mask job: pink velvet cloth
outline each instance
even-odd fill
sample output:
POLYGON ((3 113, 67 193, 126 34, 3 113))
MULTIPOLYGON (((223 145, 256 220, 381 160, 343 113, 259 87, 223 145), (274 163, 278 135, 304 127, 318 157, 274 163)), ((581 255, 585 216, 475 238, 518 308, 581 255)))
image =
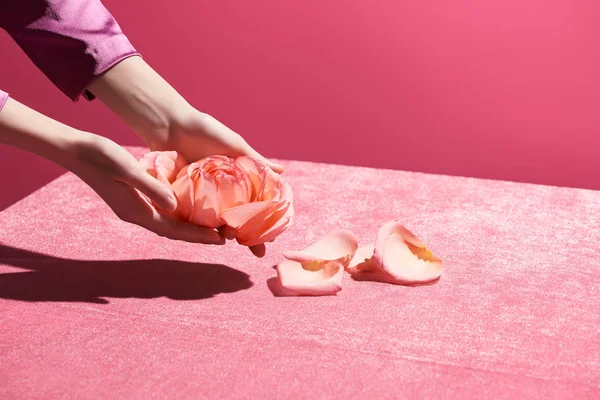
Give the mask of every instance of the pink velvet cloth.
MULTIPOLYGON (((87 99, 93 99, 94 95, 87 90, 87 86, 102 73, 123 59, 138 54, 129 41, 114 18, 99 0, 0 0, 0 27, 6 30, 38 68, 64 93, 73 100, 77 100, 83 93, 87 99)), ((0 106, 6 94, 0 93, 0 106)), ((2 60, 0 55, 0 62, 10 62, 10 60, 2 60)))
POLYGON ((256 259, 241 245, 205 246, 170 241, 118 220, 90 189, 71 174, 64 175, 0 214, 0 398, 479 398, 595 398, 600 396, 600 252, 600 192, 497 181, 289 161, 286 176, 295 193, 296 224, 271 244, 265 259, 256 259), (342 292, 330 297, 274 297, 270 289, 276 285, 273 266, 282 260, 282 250, 301 249, 335 228, 347 228, 355 232, 361 245, 372 242, 382 222, 397 219, 422 239, 448 266, 440 281, 430 286, 414 287, 354 281, 346 274, 342 292))

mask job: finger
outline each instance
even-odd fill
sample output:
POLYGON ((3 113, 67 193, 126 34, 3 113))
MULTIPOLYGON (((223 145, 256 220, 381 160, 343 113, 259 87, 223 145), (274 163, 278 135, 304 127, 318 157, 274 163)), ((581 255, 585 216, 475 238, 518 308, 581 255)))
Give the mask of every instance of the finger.
POLYGON ((141 169, 141 167, 132 172, 132 174, 124 178, 123 182, 137 189, 150 199, 155 204, 166 212, 173 212, 177 207, 177 198, 170 187, 162 183, 141 169))
POLYGON ((250 250, 256 257, 261 258, 265 256, 266 252, 266 247, 264 244, 262 244, 258 245, 249 247, 250 250))
POLYGON ((176 240, 180 240, 188 242, 210 244, 224 244, 225 241, 218 232, 212 229, 195 225, 181 221, 162 213, 155 212, 151 220, 145 223, 139 224, 161 236, 176 240))
POLYGON ((270 160, 263 156, 251 147, 249 144, 245 143, 244 150, 244 154, 250 156, 254 157, 259 159, 265 163, 274 171, 278 173, 283 173, 285 169, 283 165, 274 162, 270 160))
POLYGON ((263 158, 263 162, 264 160, 270 168, 277 173, 281 174, 285 171, 285 167, 282 165, 274 162, 265 158, 263 158))

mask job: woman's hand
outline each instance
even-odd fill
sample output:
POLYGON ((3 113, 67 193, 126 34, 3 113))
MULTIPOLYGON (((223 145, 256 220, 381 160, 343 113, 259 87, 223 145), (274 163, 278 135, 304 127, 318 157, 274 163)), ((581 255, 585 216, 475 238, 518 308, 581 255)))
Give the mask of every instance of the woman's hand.
MULTIPOLYGON (((129 57, 112 68, 90 85, 89 90, 117 115, 127 123, 131 129, 141 137, 150 149, 158 151, 175 150, 185 157, 189 163, 211 155, 224 155, 232 157, 247 155, 259 158, 264 161, 275 171, 279 173, 283 172, 284 167, 268 160, 251 147, 241 136, 211 116, 195 109, 172 87, 164 79, 139 57, 129 57)), ((265 254, 265 245, 249 247, 254 255, 261 257, 265 254)))
POLYGON ((54 162, 75 173, 91 187, 121 219, 143 227, 159 235, 179 240, 204 243, 222 243, 223 241, 216 231, 176 220, 163 213, 156 210, 147 199, 166 211, 173 211, 177 205, 177 200, 171 189, 147 174, 131 154, 111 140, 89 133, 77 130, 45 116, 10 98, 0 112, 0 143, 4 143, 38 155, 54 162))
POLYGON ((163 212, 159 212, 150 202, 151 201, 159 208, 167 212, 175 211, 177 204, 177 200, 171 189, 151 176, 140 166, 138 162, 129 152, 110 140, 96 135, 87 134, 73 146, 67 163, 70 170, 76 174, 94 190, 114 212, 121 220, 140 226, 157 234, 171 239, 208 244, 222 244, 224 241, 216 231, 177 220, 163 212))
POLYGON ((129 57, 112 68, 90 85, 89 90, 116 114, 128 124, 130 128, 142 138, 151 150, 175 150, 184 156, 190 163, 211 155, 225 155, 233 157, 244 155, 254 156, 266 161, 277 172, 283 172, 283 166, 267 160, 255 150, 238 134, 214 118, 193 108, 188 102, 155 71, 139 57, 129 57))
POLYGON ((170 125, 169 130, 165 135, 160 135, 147 139, 151 150, 175 150, 186 158, 190 163, 212 155, 225 155, 230 157, 251 156, 261 159, 271 167, 275 172, 282 173, 284 169, 281 165, 268 160, 255 150, 238 134, 213 117, 190 107, 185 115, 181 116, 170 125))

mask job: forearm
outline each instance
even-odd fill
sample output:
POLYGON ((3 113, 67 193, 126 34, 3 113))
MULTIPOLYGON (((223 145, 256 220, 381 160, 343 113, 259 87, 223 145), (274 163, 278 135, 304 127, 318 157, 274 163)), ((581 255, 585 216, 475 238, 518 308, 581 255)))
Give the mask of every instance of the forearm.
POLYGON ((68 154, 78 145, 89 139, 91 134, 77 130, 52 119, 20 103, 9 97, 0 113, 0 143, 6 144, 33 153, 50 160, 66 168, 70 167, 68 154))
POLYGON ((127 123, 130 128, 136 133, 149 145, 155 149, 168 142, 168 137, 171 127, 194 110, 181 95, 140 57, 131 57, 121 62, 104 74, 89 87, 89 91, 99 99, 116 114, 127 123))

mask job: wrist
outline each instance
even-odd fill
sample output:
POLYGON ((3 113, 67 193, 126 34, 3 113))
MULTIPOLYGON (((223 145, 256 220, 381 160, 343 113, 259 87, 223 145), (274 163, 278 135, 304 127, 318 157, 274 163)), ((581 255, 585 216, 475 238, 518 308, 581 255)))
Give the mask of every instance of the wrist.
POLYGON ((194 110, 186 100, 157 73, 139 57, 130 57, 117 64, 91 85, 89 90, 118 116, 139 136, 144 140, 149 147, 157 148, 167 143, 174 128, 194 110))
POLYGON ((0 142, 40 156, 65 167, 67 161, 72 148, 86 137, 85 133, 47 117, 13 99, 8 99, 0 115, 0 142))
POLYGON ((72 128, 62 133, 61 137, 56 137, 48 147, 49 154, 45 157, 68 170, 74 173, 81 160, 81 155, 86 153, 90 149, 95 148, 100 137, 91 133, 72 128))

